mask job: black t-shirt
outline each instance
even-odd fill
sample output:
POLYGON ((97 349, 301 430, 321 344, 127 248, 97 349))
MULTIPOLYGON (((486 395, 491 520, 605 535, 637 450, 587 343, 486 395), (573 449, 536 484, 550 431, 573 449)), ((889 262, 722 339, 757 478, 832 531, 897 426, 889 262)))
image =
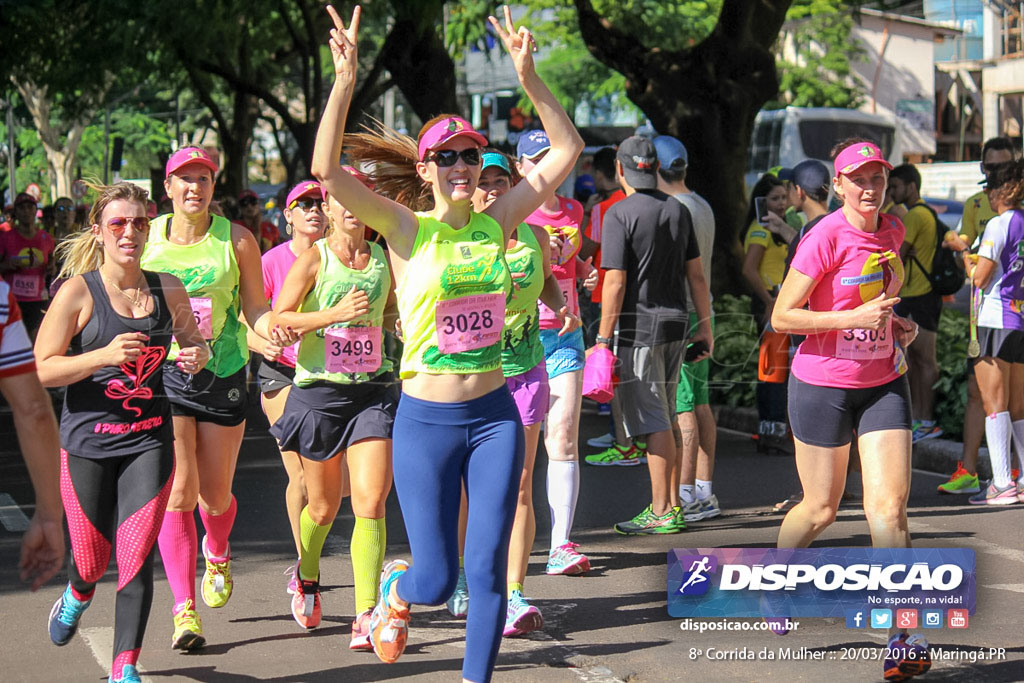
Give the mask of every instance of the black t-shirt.
POLYGON ((686 262, 700 257, 699 247, 694 234, 690 214, 681 203, 663 192, 655 190, 636 192, 612 206, 605 215, 602 225, 602 268, 626 271, 626 286, 619 326, 619 343, 623 346, 649 346, 687 339, 687 315, 686 262))

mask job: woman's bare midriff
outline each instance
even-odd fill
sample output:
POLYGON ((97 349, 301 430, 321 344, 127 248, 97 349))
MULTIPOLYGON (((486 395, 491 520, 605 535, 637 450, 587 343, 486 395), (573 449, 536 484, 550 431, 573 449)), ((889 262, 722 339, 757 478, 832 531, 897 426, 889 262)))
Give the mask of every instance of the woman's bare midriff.
POLYGON ((469 401, 483 396, 506 384, 501 370, 497 369, 489 372, 463 375, 457 374, 448 374, 440 375, 421 373, 402 381, 402 392, 414 398, 441 403, 455 403, 469 401))

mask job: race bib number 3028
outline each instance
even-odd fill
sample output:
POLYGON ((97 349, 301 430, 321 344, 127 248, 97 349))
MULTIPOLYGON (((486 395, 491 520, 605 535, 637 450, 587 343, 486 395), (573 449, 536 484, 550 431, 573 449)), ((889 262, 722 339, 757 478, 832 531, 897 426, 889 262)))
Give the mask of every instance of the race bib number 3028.
POLYGON ((468 296, 438 302, 435 309, 435 322, 439 351, 447 354, 473 350, 490 346, 500 341, 504 322, 505 308, 505 295, 501 293, 468 296))

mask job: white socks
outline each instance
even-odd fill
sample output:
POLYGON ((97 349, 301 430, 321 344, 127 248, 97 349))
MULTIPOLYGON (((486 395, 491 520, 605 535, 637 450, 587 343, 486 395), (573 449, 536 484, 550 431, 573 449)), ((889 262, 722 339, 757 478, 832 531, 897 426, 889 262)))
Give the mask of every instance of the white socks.
POLYGON ((695 485, 690 485, 680 484, 679 491, 679 495, 682 505, 688 505, 694 503, 696 499, 695 485))
POLYGON ((697 498, 702 501, 709 499, 712 495, 712 481, 696 479, 695 482, 697 498))
POLYGON ((1009 412, 1005 411, 987 416, 985 423, 985 431, 993 476, 993 482, 996 487, 1001 489, 1007 487, 1011 481, 1011 468, 1010 464, 1011 456, 1011 435, 1013 431, 1009 412))
POLYGON ((1017 466, 1020 472, 1018 481, 1024 481, 1024 419, 1012 422, 1013 434, 1013 450, 1016 457, 1017 466))
POLYGON ((578 463, 574 461, 557 461, 549 460, 547 468, 547 495, 552 523, 551 538, 551 546, 552 550, 568 542, 578 498, 580 480, 578 463))

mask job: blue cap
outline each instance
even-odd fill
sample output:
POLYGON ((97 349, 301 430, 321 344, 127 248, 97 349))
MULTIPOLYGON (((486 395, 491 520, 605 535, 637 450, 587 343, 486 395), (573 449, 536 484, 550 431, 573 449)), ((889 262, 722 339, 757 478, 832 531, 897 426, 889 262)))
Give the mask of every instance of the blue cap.
POLYGON ((511 170, 507 159, 504 154, 497 152, 485 152, 482 156, 482 164, 481 171, 491 166, 495 166, 499 167, 511 176, 511 170))
POLYGON ((780 180, 788 181, 800 187, 806 192, 815 193, 828 192, 831 184, 831 175, 827 166, 820 161, 809 159, 796 164, 793 168, 781 168, 777 175, 780 180))
POLYGON ((585 194, 588 196, 596 191, 596 185, 593 177, 589 174, 582 174, 576 178, 574 187, 576 194, 585 194))
POLYGON ((660 167, 667 170, 676 164, 676 167, 688 165, 688 154, 686 149, 682 142, 671 136, 664 135, 655 137, 653 141, 657 154, 660 167))
POLYGON ((523 133, 518 140, 517 149, 517 158, 521 159, 523 158, 532 159, 549 149, 551 145, 548 136, 544 130, 539 129, 523 133))

